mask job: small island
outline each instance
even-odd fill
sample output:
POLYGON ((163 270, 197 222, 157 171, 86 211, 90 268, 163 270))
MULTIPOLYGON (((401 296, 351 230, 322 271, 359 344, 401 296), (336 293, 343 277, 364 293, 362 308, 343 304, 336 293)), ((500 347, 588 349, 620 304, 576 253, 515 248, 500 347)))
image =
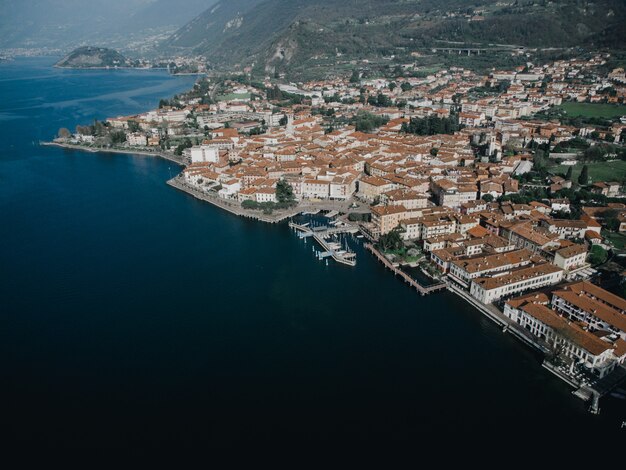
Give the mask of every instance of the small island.
POLYGON ((55 64, 55 67, 64 68, 90 69, 97 68, 112 68, 129 67, 133 66, 130 60, 115 50, 107 48, 89 46, 85 46, 74 50, 71 53, 55 64))

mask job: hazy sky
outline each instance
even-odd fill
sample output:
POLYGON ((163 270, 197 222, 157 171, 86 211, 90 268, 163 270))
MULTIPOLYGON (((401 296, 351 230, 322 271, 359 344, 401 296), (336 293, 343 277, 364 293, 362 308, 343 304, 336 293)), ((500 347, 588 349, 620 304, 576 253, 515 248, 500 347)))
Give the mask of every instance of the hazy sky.
POLYGON ((92 39, 105 39, 108 33, 122 33, 154 27, 180 27, 213 4, 216 0, 0 0, 0 47, 17 46, 65 45, 92 39))

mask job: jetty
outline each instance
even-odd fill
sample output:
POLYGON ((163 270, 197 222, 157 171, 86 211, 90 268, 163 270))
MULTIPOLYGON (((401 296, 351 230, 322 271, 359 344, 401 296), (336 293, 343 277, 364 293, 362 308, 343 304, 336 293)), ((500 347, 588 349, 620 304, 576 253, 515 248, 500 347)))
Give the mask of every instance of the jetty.
POLYGON ((414 288, 423 296, 446 289, 447 285, 443 282, 428 286, 423 286, 413 278, 392 263, 370 243, 365 243, 365 248, 373 254, 385 267, 393 272, 395 276, 399 276, 402 280, 413 288, 414 288))
POLYGON ((330 257, 340 264, 351 266, 356 266, 356 253, 342 247, 341 243, 329 240, 332 236, 345 233, 358 233, 358 227, 349 225, 332 227, 327 227, 323 226, 317 227, 310 227, 309 224, 298 224, 293 222, 289 222, 289 227, 295 231, 301 239, 312 237, 324 250, 317 255, 321 259, 330 257))

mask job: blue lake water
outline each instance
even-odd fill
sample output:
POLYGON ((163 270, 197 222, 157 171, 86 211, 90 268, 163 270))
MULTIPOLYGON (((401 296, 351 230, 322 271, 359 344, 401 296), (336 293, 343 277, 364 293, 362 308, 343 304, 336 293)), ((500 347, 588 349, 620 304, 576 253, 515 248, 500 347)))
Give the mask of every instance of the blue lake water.
POLYGON ((164 182, 178 167, 153 157, 84 153, 37 146, 36 141, 50 139, 61 126, 70 128, 109 116, 136 113, 157 106, 158 100, 189 88, 195 79, 145 71, 70 71, 51 68, 54 58, 37 58, 0 64, 0 359, 5 426, 17 444, 49 448, 157 448, 163 445, 238 447, 250 442, 398 446, 411 449, 455 436, 459 442, 479 443, 497 437, 507 440, 519 435, 550 436, 551 442, 573 439, 581 435, 625 436, 618 426, 626 419, 625 401, 603 399, 601 416, 590 416, 568 387, 541 368, 541 359, 448 292, 423 298, 390 275, 368 254, 359 248, 357 268, 317 262, 308 245, 295 237, 284 224, 271 226, 240 219, 168 187, 164 182))

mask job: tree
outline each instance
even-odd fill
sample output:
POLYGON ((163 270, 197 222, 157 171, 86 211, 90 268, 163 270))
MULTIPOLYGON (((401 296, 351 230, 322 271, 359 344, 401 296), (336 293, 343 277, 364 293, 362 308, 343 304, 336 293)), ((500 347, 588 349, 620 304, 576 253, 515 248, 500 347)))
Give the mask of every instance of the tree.
POLYGON ((578 183, 583 186, 588 185, 589 183, 589 173, 588 166, 584 165, 580 174, 578 178, 578 183))
POLYGON ((129 131, 135 133, 135 132, 139 132, 141 128, 138 122, 134 120, 128 120, 127 123, 129 131))
POLYGON ((459 130, 458 119, 456 115, 452 115, 448 118, 439 118, 435 116, 430 116, 423 118, 411 118, 408 124, 403 122, 401 132, 422 135, 451 134, 459 130))
POLYGON ((603 147, 598 145, 594 145, 586 149, 582 157, 583 161, 599 161, 605 159, 606 152, 603 147))
POLYGON ((574 167, 570 166, 569 167, 566 174, 565 178, 567 181, 571 181, 572 179, 573 172, 573 168, 574 167))
POLYGON ((125 142, 126 140, 126 134, 122 131, 115 131, 110 134, 111 142, 113 144, 120 144, 125 142))
POLYGON ((358 131, 367 133, 387 123, 389 120, 381 116, 376 115, 367 112, 359 111, 356 116, 354 122, 356 130, 358 131))
POLYGON ((403 244, 399 231, 394 229, 388 233, 379 237, 379 244, 382 250, 383 251, 398 250, 402 248, 403 244))
POLYGON ((286 115, 282 115, 284 116, 279 120, 279 124, 280 126, 284 126, 288 124, 288 117, 286 115))
POLYGON ((70 137, 71 136, 71 132, 66 128, 60 128, 58 132, 58 136, 65 139, 70 137))
POLYGON ((246 200, 241 203, 242 208, 247 209, 257 209, 259 208, 259 204, 255 201, 251 200, 246 200))
POLYGON ((604 220, 604 224, 608 230, 614 231, 618 231, 621 224, 618 217, 620 213, 615 209, 608 209, 603 211, 601 215, 604 220))
POLYGON ((533 157, 533 167, 535 171, 541 172, 545 171, 549 160, 549 152, 538 149, 535 153, 533 157))
POLYGON ((360 81, 360 75, 358 71, 356 69, 352 71, 352 74, 350 78, 350 83, 359 83, 360 81))
POLYGON ((493 195, 487 193, 487 194, 482 195, 481 199, 484 201, 489 203, 493 201, 494 199, 493 195))
POLYGON ((591 250, 589 257, 589 262, 593 265, 598 265, 603 263, 608 259, 608 255, 605 249, 598 245, 594 245, 591 250))
POLYGON ((276 188, 276 197, 279 203, 290 204, 294 204, 296 200, 292 187, 286 180, 282 179, 277 182, 276 188))

